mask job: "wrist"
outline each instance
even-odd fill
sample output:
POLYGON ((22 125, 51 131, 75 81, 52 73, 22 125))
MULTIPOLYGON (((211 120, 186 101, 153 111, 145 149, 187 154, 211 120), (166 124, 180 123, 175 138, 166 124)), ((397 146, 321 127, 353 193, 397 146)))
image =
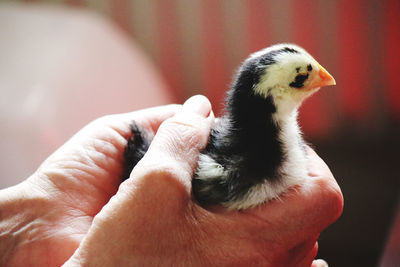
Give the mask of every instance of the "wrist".
POLYGON ((16 200, 12 196, 12 192, 17 191, 15 186, 7 189, 0 190, 0 245, 1 243, 0 250, 0 266, 7 265, 8 260, 12 255, 17 243, 17 237, 13 233, 13 212, 16 200))

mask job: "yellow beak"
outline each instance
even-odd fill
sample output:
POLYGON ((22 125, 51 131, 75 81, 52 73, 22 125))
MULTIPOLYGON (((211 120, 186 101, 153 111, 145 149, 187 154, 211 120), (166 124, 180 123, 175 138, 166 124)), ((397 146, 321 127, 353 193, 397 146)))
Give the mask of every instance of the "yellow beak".
POLYGON ((318 77, 316 77, 314 82, 312 84, 312 88, 323 87, 325 86, 336 85, 335 79, 334 79, 332 75, 328 73, 326 69, 321 66, 321 65, 317 63, 317 65, 319 69, 318 73, 318 77))

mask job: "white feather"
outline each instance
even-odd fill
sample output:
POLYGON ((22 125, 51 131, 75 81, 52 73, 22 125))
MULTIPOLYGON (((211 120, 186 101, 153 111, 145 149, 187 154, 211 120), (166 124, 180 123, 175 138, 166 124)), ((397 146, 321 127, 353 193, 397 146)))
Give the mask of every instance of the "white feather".
POLYGON ((209 156, 204 154, 200 154, 199 157, 198 163, 198 167, 196 173, 197 176, 202 180, 206 180, 226 177, 226 173, 222 165, 221 165, 209 156))

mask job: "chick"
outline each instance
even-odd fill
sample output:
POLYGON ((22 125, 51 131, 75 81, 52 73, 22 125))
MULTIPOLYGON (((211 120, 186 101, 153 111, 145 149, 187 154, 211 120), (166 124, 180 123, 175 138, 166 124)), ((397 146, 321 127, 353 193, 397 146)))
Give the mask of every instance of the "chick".
MULTIPOLYGON (((193 178, 192 187, 193 196, 202 206, 215 205, 221 205, 229 209, 246 209, 279 197, 283 193, 289 188, 301 184, 308 174, 305 146, 297 120, 298 109, 302 101, 317 91, 321 87, 335 84, 335 80, 313 57, 300 47, 292 44, 279 44, 264 49, 250 55, 240 67, 235 77, 231 89, 227 92, 224 115, 218 119, 216 125, 212 128, 207 146, 199 155, 198 166, 193 178)), ((130 172, 146 151, 151 141, 139 125, 133 123, 132 127, 133 137, 128 143, 125 155, 126 161, 126 174, 130 172)))

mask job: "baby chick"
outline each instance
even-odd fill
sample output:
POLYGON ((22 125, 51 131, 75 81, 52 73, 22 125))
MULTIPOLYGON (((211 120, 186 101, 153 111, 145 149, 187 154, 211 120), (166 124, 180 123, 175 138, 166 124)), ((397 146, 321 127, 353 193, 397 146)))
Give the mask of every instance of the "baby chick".
MULTIPOLYGON (((297 121, 298 108, 305 99, 317 91, 321 87, 335 84, 335 80, 313 57, 300 47, 292 44, 278 44, 251 54, 240 67, 226 98, 224 115, 218 119, 216 125, 212 128, 207 146, 199 155, 198 166, 193 178, 192 187, 193 196, 202 206, 215 205, 221 205, 229 209, 246 209, 278 197, 289 188, 301 184, 308 174, 305 146, 297 121)), ((127 176, 147 150, 151 141, 139 125, 132 123, 133 137, 128 143, 125 155, 127 176)))

